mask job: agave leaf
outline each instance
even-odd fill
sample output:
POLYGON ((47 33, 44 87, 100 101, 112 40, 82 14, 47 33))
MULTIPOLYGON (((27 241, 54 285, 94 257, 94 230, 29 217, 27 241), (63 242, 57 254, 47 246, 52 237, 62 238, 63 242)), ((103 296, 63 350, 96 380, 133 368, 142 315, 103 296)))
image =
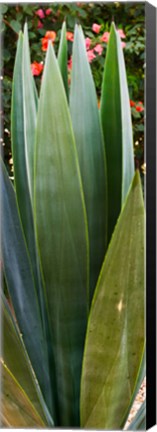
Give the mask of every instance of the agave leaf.
POLYGON ((114 23, 112 23, 110 37, 108 45, 105 63, 101 100, 100 113, 104 137, 107 163, 108 187, 108 239, 109 241, 120 212, 134 174, 134 166, 133 143, 130 105, 126 74, 123 54, 121 44, 120 37, 115 27, 114 23))
POLYGON ((34 211, 36 227, 36 232, 47 299, 47 307, 51 330, 57 381, 59 421, 59 426, 79 426, 79 398, 82 357, 87 318, 88 298, 88 237, 85 207, 76 150, 67 100, 57 60, 54 53, 53 47, 49 44, 42 82, 37 124, 35 168, 35 206, 34 211))
POLYGON ((130 424, 127 430, 146 430, 146 401, 144 401, 141 406, 132 422, 130 424))
POLYGON ((38 301, 36 294, 33 277, 30 264, 30 260, 28 254, 19 217, 14 190, 12 185, 8 177, 6 170, 2 161, 0 161, 1 172, 2 210, 1 218, 2 234, 1 238, 2 246, 2 254, 4 273, 9 293, 11 298, 22 337, 31 362, 37 378, 44 398, 51 413, 53 413, 53 406, 49 375, 49 371, 47 355, 47 348, 43 333, 42 324, 40 316, 38 301))
POLYGON ((24 38, 22 33, 20 33, 18 43, 14 70, 12 98, 11 121, 12 151, 13 155, 14 169, 15 187, 18 206, 23 229, 30 257, 36 289, 39 301, 40 311, 43 323, 44 323, 44 308, 42 294, 42 286, 35 241, 34 227, 31 198, 33 185, 34 145, 36 118, 36 111, 37 99, 34 80, 31 74, 28 40, 27 27, 25 24, 25 29, 24 38))
POLYGON ((134 178, 126 201, 115 228, 102 268, 93 300, 89 319, 85 346, 81 387, 81 426, 86 428, 105 429, 121 429, 124 425, 124 417, 133 395, 142 359, 144 347, 144 207, 139 173, 137 172, 134 178))
POLYGON ((107 222, 106 218, 107 212, 107 191, 106 168, 104 146, 103 137, 100 122, 95 88, 86 52, 83 33, 81 27, 76 25, 75 29, 73 49, 73 63, 70 93, 70 109, 75 138, 77 147, 80 168, 84 191, 88 222, 89 232, 90 256, 90 299, 92 299, 93 294, 105 253, 107 242, 107 222))
POLYGON ((64 85, 67 97, 68 100, 68 95, 69 91, 68 86, 68 73, 67 66, 68 56, 67 49, 66 30, 66 22, 64 21, 62 26, 61 33, 60 41, 59 45, 58 54, 58 61, 61 73, 63 80, 64 85))
POLYGON ((34 407, 42 419, 45 426, 54 426, 53 422, 43 399, 39 386, 36 380, 35 375, 33 375, 32 368, 21 337, 10 310, 6 300, 2 292, 1 303, 2 322, 3 336, 2 357, 3 361, 27 396, 34 407))
POLYGON ((2 423, 3 427, 16 428, 26 428, 31 427, 29 428, 37 427, 44 428, 45 424, 42 419, 37 412, 35 408, 24 391, 20 386, 13 375, 4 363, 0 360, 1 371, 2 377, 2 383, 1 406, 1 415, 2 423))
POLYGON ((28 34, 27 25, 26 23, 24 28, 23 49, 22 67, 23 79, 23 111, 24 133, 25 159, 26 161, 27 173, 30 195, 32 197, 34 189, 34 155, 35 135, 36 125, 37 111, 37 107, 38 99, 35 85, 31 70, 30 63, 30 54, 29 49, 28 34))

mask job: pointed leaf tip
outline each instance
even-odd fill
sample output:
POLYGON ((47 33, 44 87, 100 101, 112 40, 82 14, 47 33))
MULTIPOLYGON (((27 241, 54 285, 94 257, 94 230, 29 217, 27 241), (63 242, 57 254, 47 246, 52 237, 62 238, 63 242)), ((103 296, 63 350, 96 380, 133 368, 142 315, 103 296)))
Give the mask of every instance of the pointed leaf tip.
POLYGON ((133 178, 132 185, 133 189, 137 184, 139 184, 141 180, 140 178, 140 175, 139 170, 136 170, 135 174, 133 178))

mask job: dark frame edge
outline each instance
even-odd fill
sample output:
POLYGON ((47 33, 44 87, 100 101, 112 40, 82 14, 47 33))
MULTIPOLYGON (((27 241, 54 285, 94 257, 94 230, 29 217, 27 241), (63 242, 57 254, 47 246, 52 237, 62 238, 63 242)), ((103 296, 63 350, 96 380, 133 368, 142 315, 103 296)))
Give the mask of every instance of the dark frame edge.
POLYGON ((145 7, 146 25, 146 147, 145 151, 146 155, 147 172, 146 181, 146 375, 147 379, 146 398, 146 429, 153 427, 156 423, 156 8, 147 2, 146 3, 145 7))

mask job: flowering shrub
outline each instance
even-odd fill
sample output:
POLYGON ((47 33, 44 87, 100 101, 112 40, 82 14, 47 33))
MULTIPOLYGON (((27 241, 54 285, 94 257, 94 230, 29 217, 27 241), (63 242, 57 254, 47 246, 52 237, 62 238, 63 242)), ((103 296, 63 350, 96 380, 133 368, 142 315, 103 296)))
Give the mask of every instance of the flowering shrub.
MULTIPOLYGON (((105 32, 101 35, 99 35, 96 39, 95 37, 91 38, 87 37, 85 40, 86 49, 87 51, 87 55, 89 63, 91 63, 97 56, 101 56, 103 52, 103 49, 107 47, 103 43, 107 44, 109 40, 110 33, 109 32, 105 32), (91 47, 92 45, 92 49, 90 49, 91 47)), ((50 40, 53 44, 56 39, 56 32, 54 31, 46 31, 46 32, 43 38, 41 38, 42 47, 42 51, 47 51, 48 47, 48 43, 50 40)), ((43 63, 38 63, 37 61, 33 61, 31 69, 32 69, 32 74, 35 76, 39 76, 43 69, 43 63)), ((66 37, 67 41, 73 42, 74 38, 74 36, 73 32, 69 31, 66 32, 66 37)), ((95 23, 92 26, 92 30, 97 34, 99 34, 102 26, 95 23)), ((39 9, 36 13, 40 18, 44 18, 45 16, 42 9, 39 9)), ((126 36, 123 30, 122 29, 118 29, 119 34, 121 38, 126 38, 126 36)), ((68 69, 70 72, 72 65, 72 60, 71 56, 68 60, 68 69)), ((122 47, 126 46, 126 42, 122 42, 122 47)))
POLYGON ((0 138, 4 149, 6 165, 11 160, 10 139, 10 106, 13 66, 13 61, 15 54, 18 31, 22 29, 26 20, 28 24, 31 50, 32 71, 39 91, 40 85, 41 76, 44 66, 44 61, 49 39, 51 40, 57 53, 60 36, 61 25, 65 18, 67 27, 68 53, 68 62, 69 84, 71 71, 72 59, 73 30, 76 21, 82 25, 84 31, 87 54, 92 70, 99 101, 101 83, 101 79, 109 36, 110 23, 113 17, 117 25, 121 40, 122 46, 125 51, 125 59, 130 96, 130 100, 136 101, 132 109, 132 115, 134 135, 134 142, 139 144, 135 146, 135 158, 138 152, 137 162, 137 166, 142 165, 143 161, 144 123, 144 106, 137 101, 143 101, 144 87, 144 52, 145 48, 144 31, 144 3, 139 4, 116 3, 113 2, 109 3, 71 3, 63 4, 55 3, 47 5, 27 4, 13 6, 4 4, 1 6, 2 20, 1 30, 4 36, 4 48, 3 53, 4 71, 3 86, 4 92, 3 103, 4 111, 3 115, 4 127, 4 139, 0 138), (141 152, 136 151, 140 148, 141 152))

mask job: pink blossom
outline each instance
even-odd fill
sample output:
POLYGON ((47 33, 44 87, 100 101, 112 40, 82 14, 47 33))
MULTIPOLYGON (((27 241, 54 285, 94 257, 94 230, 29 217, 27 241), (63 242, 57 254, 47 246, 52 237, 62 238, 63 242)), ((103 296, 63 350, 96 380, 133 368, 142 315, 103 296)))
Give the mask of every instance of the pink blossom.
POLYGON ((88 36, 85 40, 86 49, 89 50, 91 44, 91 40, 88 36))
POLYGON ((100 31, 101 25, 94 23, 92 26, 93 33, 94 32, 98 34, 100 31))
POLYGON ((93 51, 94 50, 89 50, 88 52, 87 50, 87 55, 89 63, 91 63, 94 58, 96 57, 93 51))
POLYGON ((126 38, 126 36, 122 29, 118 29, 117 31, 119 34, 121 38, 126 38))
POLYGON ((126 46, 126 43, 125 42, 121 42, 122 49, 123 48, 127 47, 126 46))
POLYGON ((100 37, 101 42, 106 42, 106 44, 109 40, 110 33, 108 32, 104 32, 104 33, 101 37, 101 39, 100 37))
POLYGON ((43 19, 45 16, 44 11, 42 9, 38 9, 36 12, 36 15, 41 19, 43 19))
POLYGON ((101 55, 103 50, 103 47, 99 44, 98 44, 94 47, 94 51, 99 55, 101 55))
POLYGON ((72 57, 70 57, 70 59, 68 61, 68 70, 71 71, 72 67, 72 57))
POLYGON ((51 12, 52 12, 50 8, 46 9, 45 13, 47 16, 51 14, 51 12))
POLYGON ((38 19, 37 27, 38 29, 43 28, 43 23, 39 20, 38 19))

